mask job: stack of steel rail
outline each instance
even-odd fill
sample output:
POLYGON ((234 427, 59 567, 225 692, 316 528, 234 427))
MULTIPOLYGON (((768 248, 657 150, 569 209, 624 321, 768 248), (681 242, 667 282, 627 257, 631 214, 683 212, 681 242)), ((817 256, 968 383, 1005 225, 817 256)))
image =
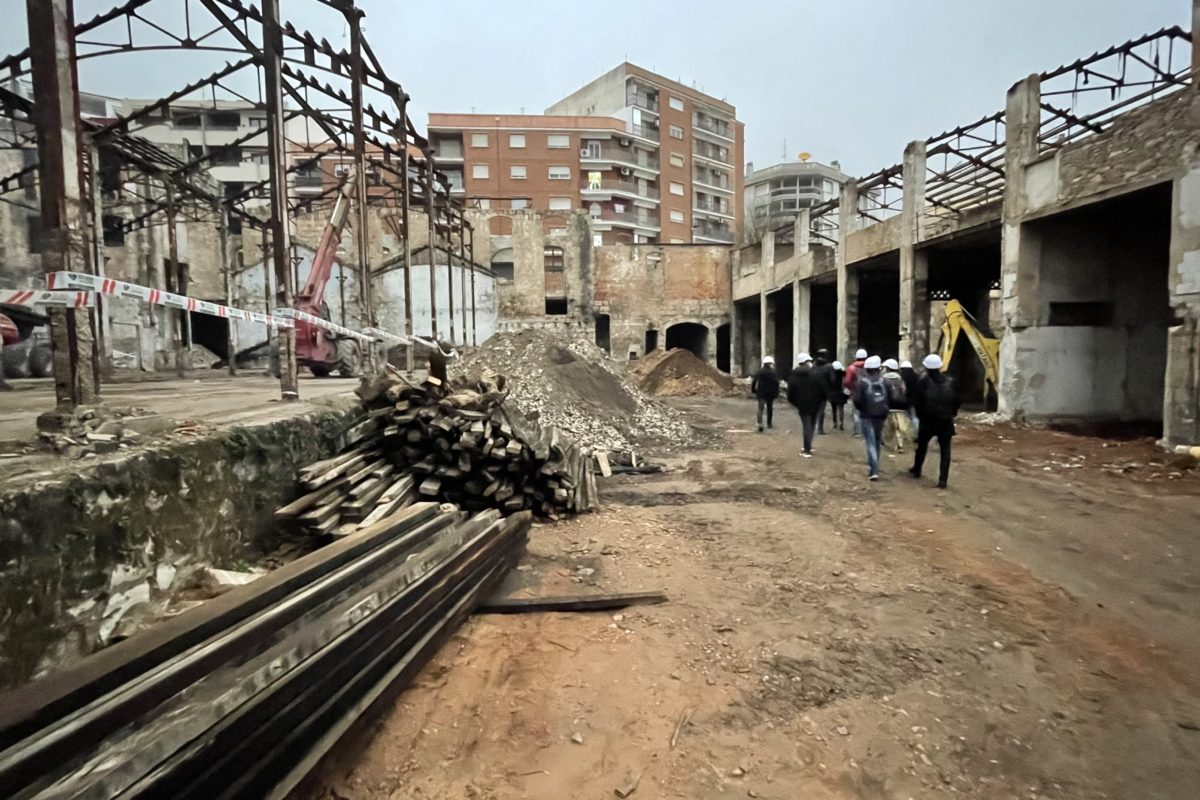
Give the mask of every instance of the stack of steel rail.
POLYGON ((420 503, 91 657, 77 665, 0 696, 0 786, 6 798, 283 798, 363 713, 405 686, 475 607, 492 592, 521 553, 532 520, 528 511, 502 519, 496 510, 470 515, 451 506, 420 503))

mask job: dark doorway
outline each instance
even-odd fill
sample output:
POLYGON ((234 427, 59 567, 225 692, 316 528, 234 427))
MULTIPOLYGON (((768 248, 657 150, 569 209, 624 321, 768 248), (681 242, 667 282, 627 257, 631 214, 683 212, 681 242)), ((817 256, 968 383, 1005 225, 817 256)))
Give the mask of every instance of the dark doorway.
POLYGON ((810 345, 813 352, 822 348, 828 349, 831 354, 831 360, 842 360, 845 364, 848 354, 835 353, 837 338, 836 334, 837 318, 837 288, 835 283, 818 284, 814 283, 811 290, 810 311, 810 345))
POLYGON ((795 353, 793 353, 793 311, 794 307, 792 286, 788 286, 768 295, 768 312, 773 318, 769 332, 774 338, 772 349, 767 353, 775 357, 778 370, 789 370, 793 364, 795 353))
POLYGON ((568 312, 568 302, 566 298, 548 298, 545 299, 545 313, 548 315, 566 315, 568 312))
POLYGON ((668 350, 678 348, 686 349, 702 360, 707 360, 707 348, 708 328, 703 325, 696 323, 685 322, 676 324, 666 328, 666 346, 668 350))
POLYGON ((716 332, 716 365, 718 369, 729 374, 731 370, 731 355, 730 350, 731 338, 731 327, 730 323, 724 323, 717 327, 716 332))
POLYGON ((650 329, 645 332, 644 353, 648 354, 658 349, 658 331, 655 329, 650 329))
POLYGON ((873 355, 878 355, 884 359, 897 356, 899 347, 899 271, 898 254, 893 254, 858 267, 859 279, 858 308, 858 340, 850 343, 852 349, 863 348, 873 355))
POLYGON ((760 319, 761 315, 758 295, 735 302, 735 323, 737 327, 738 352, 732 354, 735 362, 731 365, 737 374, 744 375, 752 374, 758 367, 761 347, 760 319))
POLYGON ((595 314, 595 344, 606 352, 611 354, 610 333, 610 315, 606 314, 595 314))

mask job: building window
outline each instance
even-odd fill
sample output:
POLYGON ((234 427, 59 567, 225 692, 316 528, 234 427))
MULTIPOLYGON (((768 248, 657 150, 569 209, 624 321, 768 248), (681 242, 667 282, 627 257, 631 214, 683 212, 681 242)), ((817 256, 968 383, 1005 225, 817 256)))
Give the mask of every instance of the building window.
POLYGON ((557 149, 566 149, 570 147, 570 136, 563 134, 549 134, 547 137, 547 144, 548 148, 557 149))
POLYGON ((527 170, 525 165, 510 165, 510 178, 520 180, 526 179, 527 175, 527 170))
POLYGON ((670 213, 670 221, 677 223, 682 223, 685 221, 683 212, 679 210, 671 210, 670 213))
POLYGON ((511 202, 511 209, 516 210, 520 210, 528 208, 530 202, 525 198, 513 198, 511 202))
POLYGON ((526 138, 524 134, 509 134, 509 147, 513 149, 522 149, 526 147, 526 138))
POLYGON ((490 262, 491 269, 498 282, 512 282, 514 277, 513 251, 512 248, 505 248, 495 253, 490 262))
POLYGON ((472 178, 477 179, 487 179, 490 177, 489 172, 489 165, 485 164, 476 164, 472 166, 472 178))
POLYGON ((600 233, 593 233, 593 246, 601 246, 604 244, 603 239, 603 235, 600 233))
POLYGON ((684 132, 682 127, 675 125, 669 125, 669 133, 672 138, 680 140, 684 139, 684 132))
POLYGON ((673 181, 669 183, 669 190, 672 195, 680 196, 684 196, 684 187, 682 183, 673 181))
POLYGON ((471 136, 471 146, 474 148, 486 148, 489 144, 488 134, 484 133, 473 133, 471 136))
POLYGON ((670 153, 670 164, 674 167, 685 167, 685 159, 683 154, 677 153, 670 153))
POLYGON ((489 210, 491 207, 491 200, 488 198, 482 198, 477 200, 477 207, 482 210, 489 210))
POLYGON ((544 270, 547 272, 564 272, 564 252, 563 248, 555 246, 548 246, 544 248, 543 256, 544 260, 544 270))
POLYGON ((566 298, 546 298, 545 303, 545 311, 546 315, 564 315, 568 314, 568 302, 566 298))
POLYGON ((617 202, 619 203, 614 203, 614 211, 619 214, 625 212, 626 208, 625 204, 617 202))
POLYGON ((601 219, 602 213, 601 206, 597 203, 592 203, 589 207, 589 215, 591 219, 596 220, 601 219))
POLYGON ((26 216, 25 220, 26 224, 27 246, 30 254, 39 254, 43 252, 44 246, 44 232, 42 224, 42 219, 40 215, 31 214, 26 216))
POLYGON ((669 99, 669 105, 671 109, 678 111, 684 111, 684 101, 680 98, 672 96, 669 99))
POLYGON ((548 170, 548 176, 550 180, 570 180, 571 176, 571 169, 567 166, 551 166, 548 170))
POLYGON ((566 197, 551 197, 549 200, 549 210, 571 210, 573 207, 573 202, 572 198, 566 197))

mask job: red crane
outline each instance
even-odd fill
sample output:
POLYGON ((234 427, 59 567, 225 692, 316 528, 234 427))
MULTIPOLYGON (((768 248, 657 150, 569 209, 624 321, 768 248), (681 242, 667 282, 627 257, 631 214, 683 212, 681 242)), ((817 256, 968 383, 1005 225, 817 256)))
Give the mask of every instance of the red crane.
MULTIPOLYGON (((293 300, 295 310, 326 319, 330 318, 328 306, 324 299, 326 288, 336 261, 337 251, 350 209, 356 177, 352 170, 341 186, 330 218, 322 234, 305 284, 297 292, 293 300)), ((295 324, 297 363, 310 369, 315 376, 324 377, 336 370, 341 377, 357 377, 361 368, 361 352, 358 342, 298 319, 295 324)))

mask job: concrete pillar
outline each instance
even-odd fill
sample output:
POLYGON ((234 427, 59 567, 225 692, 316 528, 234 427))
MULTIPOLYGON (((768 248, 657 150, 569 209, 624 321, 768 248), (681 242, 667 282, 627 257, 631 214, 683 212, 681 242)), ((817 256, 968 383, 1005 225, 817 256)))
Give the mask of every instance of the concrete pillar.
POLYGON ((1163 411, 1164 432, 1163 441, 1168 445, 1200 445, 1200 158, 1187 174, 1176 181, 1173 188, 1172 221, 1168 286, 1170 301, 1176 316, 1182 323, 1169 328, 1163 411))
POLYGON ((916 249, 924 216, 926 175, 926 147, 924 141, 913 141, 905 149, 902 164, 902 200, 899 259, 900 264, 899 311, 899 356, 901 360, 917 361, 927 353, 929 345, 928 272, 927 253, 916 249))
POLYGON ((742 363, 741 352, 741 345, 740 322, 738 318, 737 302, 731 301, 730 308, 729 366, 730 374, 735 376, 746 375, 745 367, 742 363))
POLYGON ((761 242, 761 256, 760 265, 761 281, 760 302, 760 360, 767 355, 774 355, 775 345, 775 333, 774 314, 768 299, 768 293, 775 288, 775 231, 766 231, 761 242))
POLYGON ((1040 123, 1040 78, 1036 75, 1030 75, 1009 89, 1006 102, 1006 145, 1005 164, 1006 176, 1002 218, 1001 290, 1002 298, 1002 337, 1000 361, 999 411, 1007 416, 1020 415, 1020 401, 1024 388, 1023 373, 1035 373, 1038 349, 1032 335, 1026 335, 1027 328, 1037 325, 1040 305, 1040 248, 1037 233, 1021 223, 1026 210, 1025 168, 1038 156, 1037 134, 1040 123))
MULTIPOLYGON (((37 140, 40 210, 45 239, 41 260, 44 273, 66 271, 89 272, 81 161, 88 157, 82 141, 79 112, 72 3, 68 0, 27 0, 26 8, 37 140)), ((51 308, 49 312, 56 404, 60 416, 72 412, 78 405, 96 402, 99 391, 99 374, 92 317, 89 309, 51 308)), ((38 422, 55 428, 62 420, 48 417, 38 422)))
POLYGON ((717 335, 715 326, 707 326, 706 345, 706 360, 709 365, 715 368, 717 364, 717 335))
POLYGON ((794 222, 793 240, 795 244, 795 251, 799 256, 809 251, 811 245, 810 238, 810 231, 811 223, 810 210, 806 208, 802 210, 794 222))
POLYGON ((803 352, 812 353, 811 332, 811 304, 812 290, 811 283, 795 280, 792 287, 793 295, 793 355, 803 352))
POLYGON ((858 310, 858 275, 848 269, 846 259, 846 241, 849 234, 858 227, 858 190, 856 181, 850 180, 843 186, 839 200, 839 241, 835 256, 837 276, 837 329, 835 358, 848 364, 857 346, 858 310))

